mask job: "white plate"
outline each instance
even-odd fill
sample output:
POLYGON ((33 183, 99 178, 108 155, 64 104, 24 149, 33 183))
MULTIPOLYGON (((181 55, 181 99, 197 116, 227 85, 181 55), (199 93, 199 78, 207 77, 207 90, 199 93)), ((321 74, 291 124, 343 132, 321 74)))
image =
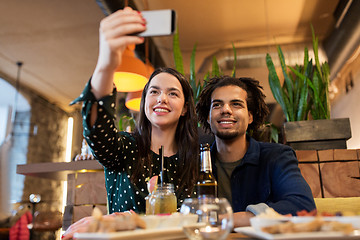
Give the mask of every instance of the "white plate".
POLYGON ((164 229, 170 228, 181 227, 184 225, 196 223, 198 219, 198 215, 194 214, 183 215, 183 214, 178 213, 174 213, 170 215, 148 215, 140 216, 140 217, 146 224, 146 228, 149 229, 164 229))
POLYGON ((175 227, 177 228, 151 229, 139 229, 131 231, 125 231, 110 233, 74 233, 74 239, 85 240, 121 240, 125 239, 129 240, 134 239, 142 239, 140 240, 155 239, 159 240, 166 239, 177 239, 186 238, 186 237, 181 227, 175 227))
POLYGON ((235 228, 234 231, 246 235, 260 239, 275 240, 283 240, 287 239, 292 240, 325 239, 360 239, 360 230, 355 230, 352 234, 348 235, 346 235, 340 232, 311 232, 299 233, 277 234, 272 234, 266 233, 259 231, 255 231, 254 228, 250 227, 238 227, 240 228, 235 228))
MULTIPOLYGON (((321 218, 325 221, 336 221, 342 223, 351 223, 355 229, 360 229, 360 216, 324 216, 321 218)), ((315 217, 297 216, 291 218, 291 221, 295 223, 307 222, 311 221, 315 219, 315 217)))
MULTIPOLYGON (((250 219, 251 225, 256 231, 261 231, 261 228, 264 227, 273 225, 285 222, 290 221, 294 223, 305 223, 313 221, 317 217, 311 216, 294 216, 294 217, 272 218, 270 218, 254 217, 250 219)), ((320 218, 324 221, 336 221, 342 223, 347 223, 352 224, 355 229, 360 229, 360 216, 336 216, 328 217, 324 216, 320 218)))

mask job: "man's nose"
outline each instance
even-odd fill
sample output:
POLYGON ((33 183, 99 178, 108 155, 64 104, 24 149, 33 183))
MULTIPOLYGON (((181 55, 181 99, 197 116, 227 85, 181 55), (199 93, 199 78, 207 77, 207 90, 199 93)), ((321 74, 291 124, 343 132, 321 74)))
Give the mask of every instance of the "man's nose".
POLYGON ((232 110, 229 104, 224 104, 221 109, 221 113, 224 114, 231 114, 232 112, 232 110))

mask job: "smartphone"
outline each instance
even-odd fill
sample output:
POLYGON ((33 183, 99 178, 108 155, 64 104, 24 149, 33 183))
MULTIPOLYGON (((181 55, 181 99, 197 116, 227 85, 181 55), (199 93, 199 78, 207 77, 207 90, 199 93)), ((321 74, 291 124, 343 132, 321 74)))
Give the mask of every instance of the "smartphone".
POLYGON ((174 10, 170 9, 167 9, 163 10, 141 11, 143 17, 146 21, 146 25, 147 29, 145 31, 138 34, 136 35, 143 37, 163 36, 170 35, 174 34, 176 27, 176 13, 174 10))

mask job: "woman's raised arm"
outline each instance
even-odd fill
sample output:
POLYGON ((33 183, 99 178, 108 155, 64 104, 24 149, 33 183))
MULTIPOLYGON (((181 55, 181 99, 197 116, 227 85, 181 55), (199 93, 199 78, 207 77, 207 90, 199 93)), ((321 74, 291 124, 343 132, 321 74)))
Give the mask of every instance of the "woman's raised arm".
MULTIPOLYGON (((145 40, 132 34, 146 30, 146 23, 140 12, 135 11, 128 7, 123 10, 119 10, 116 12, 103 19, 100 24, 99 35, 99 54, 97 64, 91 80, 91 85, 94 96, 99 99, 113 92, 113 75, 116 69, 121 63, 123 52, 128 45, 135 44, 140 44, 145 40)), ((96 110, 97 106, 95 103, 92 108, 91 121, 91 126, 94 124, 97 117, 96 110)))

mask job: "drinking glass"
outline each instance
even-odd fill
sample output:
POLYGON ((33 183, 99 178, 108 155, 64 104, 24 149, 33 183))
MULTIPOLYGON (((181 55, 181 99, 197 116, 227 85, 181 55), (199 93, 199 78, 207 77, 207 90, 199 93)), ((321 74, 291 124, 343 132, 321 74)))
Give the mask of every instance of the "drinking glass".
POLYGON ((185 199, 179 211, 183 214, 198 214, 198 219, 197 223, 193 224, 185 224, 183 227, 184 232, 189 239, 194 240, 217 239, 225 239, 233 228, 233 212, 231 207, 227 199, 223 198, 209 198, 207 197, 203 198, 191 198, 185 199))
POLYGON ((146 215, 167 214, 169 214, 177 211, 177 200, 176 196, 174 192, 174 185, 169 183, 165 183, 163 184, 157 184, 157 186, 153 192, 148 196, 146 198, 146 215))

